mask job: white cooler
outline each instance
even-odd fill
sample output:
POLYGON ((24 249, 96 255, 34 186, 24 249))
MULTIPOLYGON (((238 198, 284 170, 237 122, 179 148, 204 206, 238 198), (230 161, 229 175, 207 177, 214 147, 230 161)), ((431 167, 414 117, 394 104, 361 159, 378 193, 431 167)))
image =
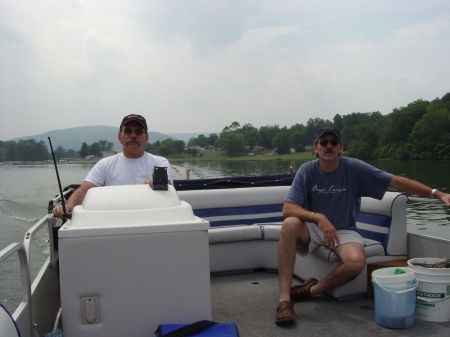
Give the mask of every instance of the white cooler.
POLYGON ((153 335, 159 324, 176 323, 192 323, 199 320, 211 320, 211 303, 209 263, 208 221, 195 217, 190 205, 179 199, 172 185, 168 191, 154 191, 147 185, 129 185, 93 188, 89 190, 82 205, 75 207, 72 217, 59 231, 60 284, 61 289, 63 337, 118 336, 148 337, 153 335))

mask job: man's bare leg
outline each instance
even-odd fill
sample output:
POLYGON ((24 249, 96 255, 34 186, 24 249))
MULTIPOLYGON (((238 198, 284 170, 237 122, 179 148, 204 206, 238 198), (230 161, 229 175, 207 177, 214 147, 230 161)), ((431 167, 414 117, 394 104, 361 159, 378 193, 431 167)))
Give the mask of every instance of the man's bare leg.
POLYGON ((285 301, 290 301, 290 291, 292 283, 292 278, 296 255, 297 244, 303 249, 307 249, 307 244, 309 241, 309 232, 306 224, 300 221, 298 218, 291 217, 285 219, 282 226, 279 242, 278 251, 278 266, 279 276, 280 298, 280 302, 285 301))
POLYGON ((356 278, 365 266, 365 255, 363 246, 358 243, 348 243, 340 246, 335 249, 336 254, 340 257, 342 264, 334 270, 310 289, 311 296, 318 294, 330 289, 335 288, 348 282, 356 278))

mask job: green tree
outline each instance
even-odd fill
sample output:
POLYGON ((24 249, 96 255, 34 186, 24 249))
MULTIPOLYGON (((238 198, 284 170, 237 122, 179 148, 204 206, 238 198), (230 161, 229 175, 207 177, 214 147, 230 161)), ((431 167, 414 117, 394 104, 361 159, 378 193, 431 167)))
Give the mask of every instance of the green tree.
POLYGON ((440 100, 441 103, 445 105, 448 105, 446 104, 450 103, 450 92, 449 92, 444 95, 443 96, 440 100))
POLYGON ((8 161, 15 161, 19 159, 17 148, 17 143, 13 141, 9 142, 8 143, 6 152, 6 156, 5 160, 8 161))
POLYGON ((99 146, 100 147, 100 151, 112 151, 114 144, 111 142, 106 141, 108 140, 98 140, 100 141, 96 142, 99 146))
POLYGON ((100 140, 96 143, 99 145, 100 151, 106 151, 107 146, 108 142, 107 140, 100 140))
POLYGON ((4 161, 6 157, 6 154, 8 146, 8 142, 0 141, 0 161, 4 161))
POLYGON ((101 152, 101 146, 96 142, 92 144, 89 147, 88 151, 89 155, 91 155, 100 156, 101 152))
POLYGON ((67 158, 71 158, 73 159, 77 157, 78 155, 78 154, 75 150, 71 149, 68 149, 66 152, 66 156, 67 158))
POLYGON ((344 125, 344 121, 342 116, 340 114, 336 114, 333 119, 333 125, 335 125, 339 130, 343 130, 344 125))
POLYGON ((80 157, 84 158, 89 155, 89 145, 88 147, 87 143, 83 142, 80 150, 78 153, 79 153, 80 157))
POLYGON ((315 135, 318 129, 323 126, 328 124, 332 124, 330 121, 321 119, 322 118, 316 118, 312 119, 309 119, 306 126, 305 131, 305 138, 308 143, 308 145, 312 145, 314 143, 315 139, 315 135))
POLYGON ((160 145, 159 150, 162 155, 179 154, 183 152, 184 150, 185 145, 184 141, 180 140, 176 140, 169 138, 164 140, 163 140, 160 145))
POLYGON ((147 143, 144 148, 145 151, 148 152, 149 152, 154 149, 154 145, 150 144, 151 143, 147 143))
POLYGON ((203 148, 207 148, 209 144, 209 139, 202 134, 196 138, 196 141, 194 145, 199 146, 203 148))
POLYGON ((190 150, 186 151, 194 157, 197 155, 198 151, 196 148, 192 148, 194 149, 188 149, 190 150))
POLYGON ((19 140, 17 144, 17 154, 18 160, 24 161, 31 160, 32 160, 33 152, 33 148, 35 144, 36 143, 34 139, 30 140, 19 140))
POLYGON ((277 148, 277 152, 279 155, 288 154, 290 150, 289 135, 290 134, 286 131, 282 132, 280 132, 273 138, 272 143, 273 148, 277 148))
POLYGON ((216 151, 221 150, 220 138, 219 138, 215 140, 214 143, 214 148, 216 151))
POLYGON ((157 141, 150 145, 149 143, 146 144, 145 149, 147 151, 154 150, 158 150, 161 145, 161 141, 157 140, 159 141, 157 141))
POLYGON ((305 144, 304 138, 304 134, 300 131, 293 131, 290 135, 289 141, 293 148, 304 148, 305 144))
POLYGON ((412 159, 450 159, 450 142, 448 141, 450 136, 450 111, 442 104, 433 103, 428 106, 427 112, 415 125, 409 139, 412 146, 412 159))
POLYGON ((225 152, 229 156, 236 156, 243 152, 245 147, 245 140, 243 135, 237 131, 223 131, 220 136, 219 140, 220 142, 220 146, 225 152))
POLYGON ((36 142, 36 139, 29 139, 27 140, 19 140, 16 147, 17 155, 17 159, 23 161, 43 161, 48 159, 48 150, 46 145, 44 141, 36 142))
POLYGON ((185 145, 184 141, 180 140, 173 140, 171 144, 171 148, 172 154, 179 154, 183 153, 185 146, 185 145))
POLYGON ((357 158, 362 159, 372 159, 373 157, 372 153, 372 149, 369 144, 365 142, 360 140, 356 140, 349 144, 347 151, 348 156, 357 158))
POLYGON ((378 154, 378 129, 376 124, 372 123, 373 124, 367 124, 357 125, 353 127, 355 133, 355 137, 357 140, 350 142, 347 147, 347 152, 348 156, 349 156, 361 159, 373 159, 377 158, 378 154))
POLYGON ((36 159, 34 160, 43 161, 48 160, 49 156, 49 152, 46 144, 42 139, 38 144, 37 142, 36 153, 36 159))
POLYGON ((197 142, 196 144, 197 138, 193 137, 191 137, 188 142, 187 146, 189 147, 193 146, 197 146, 197 142))
POLYGON ((304 146, 310 142, 307 141, 306 134, 306 127, 302 124, 298 124, 298 123, 294 125, 289 129, 290 136, 289 134, 289 140, 292 148, 301 149, 302 152, 304 147, 304 146))
POLYGON ((220 137, 217 134, 213 133, 208 136, 208 143, 210 146, 214 146, 215 145, 215 141, 220 137))
POLYGON ((251 130, 250 130, 245 133, 244 132, 244 137, 246 144, 250 146, 250 150, 253 150, 255 146, 259 144, 261 140, 261 138, 257 129, 255 128, 251 130))
POLYGON ((234 121, 229 127, 230 131, 234 131, 240 128, 240 124, 238 122, 234 121))
POLYGON ((260 145, 261 145, 268 149, 272 148, 272 140, 280 130, 280 128, 277 124, 273 126, 263 126, 259 128, 259 133, 261 138, 261 142, 260 145))
POLYGON ((379 125, 379 120, 382 116, 380 112, 363 113, 357 112, 359 113, 353 113, 339 118, 335 116, 335 120, 342 126, 338 127, 341 131, 341 136, 343 140, 345 148, 346 146, 351 144, 354 140, 358 140, 358 128, 363 125, 372 124, 379 125))
POLYGON ((407 142, 416 122, 420 120, 427 111, 427 106, 429 102, 422 100, 418 100, 407 105, 407 107, 402 107, 399 109, 394 108, 392 113, 388 115, 385 125, 381 133, 380 140, 380 145, 387 145, 387 144, 407 142))
POLYGON ((245 134, 245 133, 255 130, 257 130, 257 128, 256 128, 251 124, 247 123, 243 125, 240 129, 241 132, 245 134))
POLYGON ((164 140, 159 148, 159 151, 161 155, 166 156, 171 154, 171 144, 168 142, 164 142, 164 140))
POLYGON ((62 158, 66 158, 66 151, 63 146, 58 146, 54 152, 55 156, 56 159, 59 160, 62 158))

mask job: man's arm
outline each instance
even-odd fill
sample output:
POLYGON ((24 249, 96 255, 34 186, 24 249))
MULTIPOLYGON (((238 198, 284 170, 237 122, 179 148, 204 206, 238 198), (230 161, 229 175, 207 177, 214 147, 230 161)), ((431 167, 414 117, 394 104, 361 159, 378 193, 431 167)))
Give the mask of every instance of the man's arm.
POLYGON ((316 223, 324 235, 324 244, 329 246, 333 249, 340 244, 339 237, 335 228, 325 215, 307 210, 300 206, 286 201, 283 206, 282 215, 283 213, 284 218, 291 217, 295 217, 304 222, 316 223))
MULTIPOLYGON (((425 185, 417 181, 404 177, 394 175, 389 186, 390 187, 399 191, 408 193, 423 197, 431 198, 432 188, 425 185)), ((447 206, 450 206, 450 194, 444 193, 440 191, 435 191, 434 198, 438 199, 447 206)))
POLYGON ((309 211, 298 205, 286 201, 283 206, 282 213, 284 218, 291 217, 295 217, 299 219, 304 222, 317 222, 315 221, 314 220, 314 214, 317 214, 316 213, 309 211))
MULTIPOLYGON (((79 188, 76 189, 71 196, 65 205, 66 207, 66 212, 68 213, 72 213, 74 207, 81 204, 87 192, 90 188, 96 187, 96 185, 90 182, 86 181, 84 181, 79 188)), ((63 210, 62 205, 58 205, 53 208, 52 213, 56 216, 62 218, 64 214, 63 210)))

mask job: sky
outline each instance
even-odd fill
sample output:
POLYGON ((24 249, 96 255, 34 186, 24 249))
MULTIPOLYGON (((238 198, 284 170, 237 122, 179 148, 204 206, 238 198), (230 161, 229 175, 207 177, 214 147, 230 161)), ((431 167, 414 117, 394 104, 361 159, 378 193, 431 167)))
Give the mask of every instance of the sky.
POLYGON ((310 118, 332 119, 336 115, 376 111, 387 114, 419 99, 432 100, 450 92, 450 0, 263 0, 216 0, 94 0, 0 0, 0 140, 35 135, 49 131, 81 126, 102 125, 118 126, 125 115, 135 113, 146 117, 150 131, 165 133, 218 132, 235 122, 259 127, 268 125, 291 126, 297 123, 306 125, 310 118))

